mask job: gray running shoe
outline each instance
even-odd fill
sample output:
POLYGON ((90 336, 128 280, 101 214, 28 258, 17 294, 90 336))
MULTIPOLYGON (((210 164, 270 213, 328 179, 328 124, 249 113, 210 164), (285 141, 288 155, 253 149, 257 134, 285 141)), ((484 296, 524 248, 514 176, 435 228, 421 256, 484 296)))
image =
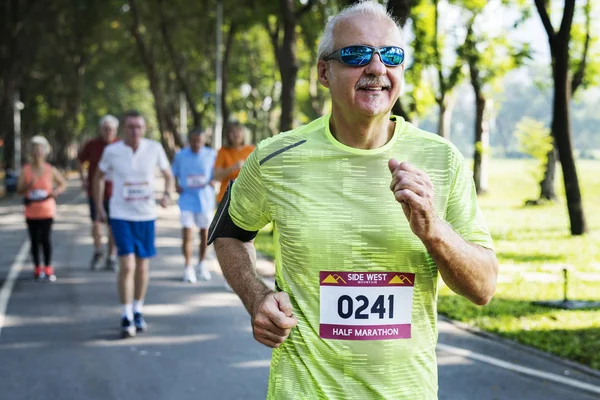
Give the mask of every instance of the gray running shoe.
POLYGON ((99 269, 103 258, 103 253, 100 251, 95 251, 90 263, 90 269, 93 271, 99 269))
POLYGON ((118 269, 118 264, 116 259, 111 259, 109 256, 106 260, 105 267, 105 269, 109 271, 116 272, 118 269))

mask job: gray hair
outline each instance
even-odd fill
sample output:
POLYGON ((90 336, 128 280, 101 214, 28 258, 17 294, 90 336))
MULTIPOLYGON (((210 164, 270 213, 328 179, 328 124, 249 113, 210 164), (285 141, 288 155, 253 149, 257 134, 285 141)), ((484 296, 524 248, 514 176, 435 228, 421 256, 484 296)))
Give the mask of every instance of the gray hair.
POLYGON ((101 128, 106 124, 112 125, 113 127, 118 128, 119 126, 119 121, 115 116, 108 114, 107 114, 100 119, 98 127, 101 128))
POLYGON ((48 141, 45 137, 40 135, 36 135, 31 138, 30 141, 32 147, 35 145, 41 145, 43 148, 46 155, 50 154, 50 145, 48 141))
POLYGON ((337 24, 344 19, 357 15, 366 15, 386 18, 395 24, 401 37, 401 31, 395 18, 389 13, 384 5, 370 0, 363 0, 353 5, 346 7, 339 13, 329 20, 324 30, 319 43, 317 52, 318 56, 318 60, 322 60, 328 55, 332 53, 335 49, 334 44, 333 32, 337 24))

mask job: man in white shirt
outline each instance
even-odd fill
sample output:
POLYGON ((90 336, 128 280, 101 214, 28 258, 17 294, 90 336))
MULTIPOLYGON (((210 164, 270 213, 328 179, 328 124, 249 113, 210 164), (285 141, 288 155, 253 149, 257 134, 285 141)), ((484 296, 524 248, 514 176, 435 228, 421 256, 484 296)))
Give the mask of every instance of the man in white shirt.
MULTIPOLYGON (((173 180, 168 159, 160 143, 143 137, 146 129, 144 117, 138 111, 129 111, 123 117, 124 141, 114 143, 106 147, 99 163, 94 182, 94 194, 97 204, 101 205, 106 174, 110 173, 113 184, 113 192, 109 202, 111 228, 117 245, 120 266, 118 280, 119 297, 122 306, 121 323, 121 334, 123 338, 136 336, 136 332, 146 331, 147 326, 142 314, 142 309, 149 278, 149 258, 155 256, 155 220, 157 216, 153 196, 155 169, 158 166, 165 180, 164 192, 159 204, 165 209, 170 198, 169 189, 173 180)), ((98 218, 102 221, 106 221, 108 217, 103 207, 97 207, 98 218)))

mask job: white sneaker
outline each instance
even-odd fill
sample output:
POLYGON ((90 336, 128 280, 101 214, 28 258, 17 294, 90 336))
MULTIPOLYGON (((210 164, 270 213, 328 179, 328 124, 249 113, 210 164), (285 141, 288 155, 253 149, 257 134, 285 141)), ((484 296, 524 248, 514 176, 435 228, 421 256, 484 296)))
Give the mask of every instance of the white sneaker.
POLYGON ((184 282, 195 283, 197 282, 197 279, 194 267, 190 266, 186 266, 184 273, 184 277, 183 280, 184 282))
POLYGON ((199 276, 200 274, 200 279, 207 281, 211 280, 211 275, 209 271, 207 266, 203 263, 202 262, 197 265, 199 276))

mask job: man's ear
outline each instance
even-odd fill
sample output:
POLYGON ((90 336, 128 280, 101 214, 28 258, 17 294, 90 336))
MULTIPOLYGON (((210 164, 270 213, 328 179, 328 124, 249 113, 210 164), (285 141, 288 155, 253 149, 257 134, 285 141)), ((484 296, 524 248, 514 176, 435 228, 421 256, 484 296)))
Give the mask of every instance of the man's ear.
POLYGON ((318 69, 318 78, 320 82, 324 87, 329 88, 329 79, 330 81, 329 72, 329 67, 328 62, 323 60, 319 60, 317 65, 318 69))

